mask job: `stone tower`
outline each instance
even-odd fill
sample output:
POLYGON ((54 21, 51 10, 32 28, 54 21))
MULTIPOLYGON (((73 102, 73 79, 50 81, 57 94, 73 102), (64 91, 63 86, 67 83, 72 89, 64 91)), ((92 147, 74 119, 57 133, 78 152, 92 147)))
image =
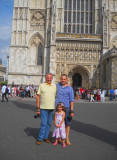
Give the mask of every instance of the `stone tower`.
POLYGON ((10 49, 9 70, 8 83, 11 84, 13 83, 19 85, 22 83, 23 85, 33 84, 38 86, 40 83, 45 81, 45 77, 46 73, 50 72, 53 74, 54 78, 53 82, 57 83, 59 81, 61 73, 65 73, 68 75, 70 84, 74 89, 80 87, 88 88, 95 87, 108 87, 108 88, 116 86, 116 82, 114 74, 116 75, 112 66, 116 68, 116 54, 115 52, 112 59, 112 54, 108 56, 108 52, 113 51, 112 48, 115 47, 114 51, 116 52, 117 41, 117 0, 14 0, 13 20, 11 44, 10 49), (108 71, 111 76, 108 76, 108 71))

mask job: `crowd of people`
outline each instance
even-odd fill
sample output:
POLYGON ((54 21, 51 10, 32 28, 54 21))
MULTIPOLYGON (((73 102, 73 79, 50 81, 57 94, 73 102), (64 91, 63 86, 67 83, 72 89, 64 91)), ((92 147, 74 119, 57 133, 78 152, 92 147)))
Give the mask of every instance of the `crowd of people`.
POLYGON ((2 103, 4 100, 4 96, 7 102, 8 102, 9 97, 10 98, 14 98, 21 97, 23 101, 24 99, 24 97, 28 97, 33 98, 35 95, 36 97, 37 90, 36 86, 35 88, 33 84, 31 85, 25 86, 25 88, 22 84, 19 86, 14 85, 10 86, 4 85, 0 87, 0 89, 2 96, 2 103))
POLYGON ((105 96, 109 96, 109 98, 111 101, 117 99, 117 88, 108 90, 108 91, 105 89, 98 89, 94 88, 96 89, 92 89, 88 90, 90 89, 77 88, 75 92, 75 100, 78 101, 80 99, 85 99, 91 102, 98 101, 104 102, 105 100, 105 96))

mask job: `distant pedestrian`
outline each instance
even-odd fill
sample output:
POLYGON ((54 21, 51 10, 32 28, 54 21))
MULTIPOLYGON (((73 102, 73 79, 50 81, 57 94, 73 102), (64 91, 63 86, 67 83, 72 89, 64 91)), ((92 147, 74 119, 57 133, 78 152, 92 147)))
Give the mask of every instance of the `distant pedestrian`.
POLYGON ((100 92, 98 88, 97 93, 97 101, 100 101, 100 92))
POLYGON ((101 102, 104 102, 105 101, 105 97, 104 90, 101 90, 101 102))
POLYGON ((34 96, 34 86, 32 85, 30 89, 30 95, 32 99, 34 96))
POLYGON ((115 101, 117 98, 117 87, 114 91, 115 97, 115 101))
POLYGON ((112 88, 109 92, 110 100, 112 101, 114 97, 114 90, 112 88))
POLYGON ((24 99, 25 94, 23 85, 21 83, 20 91, 22 99, 23 101, 24 99))
POLYGON ((5 98, 8 103, 8 99, 6 95, 8 94, 8 89, 6 85, 3 85, 2 88, 1 92, 2 90, 2 102, 4 102, 4 96, 5 98))
POLYGON ((87 93, 87 98, 90 103, 91 97, 90 91, 89 90, 87 93))
POLYGON ((91 102, 94 102, 94 95, 92 91, 91 94, 91 102))

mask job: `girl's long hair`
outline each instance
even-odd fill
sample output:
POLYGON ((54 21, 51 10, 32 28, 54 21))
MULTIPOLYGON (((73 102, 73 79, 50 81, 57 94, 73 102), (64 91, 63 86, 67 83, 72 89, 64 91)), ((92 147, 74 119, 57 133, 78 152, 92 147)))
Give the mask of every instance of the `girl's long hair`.
POLYGON ((66 112, 66 110, 63 103, 59 102, 56 107, 56 111, 58 111, 58 109, 57 109, 59 105, 61 106, 63 111, 66 112))

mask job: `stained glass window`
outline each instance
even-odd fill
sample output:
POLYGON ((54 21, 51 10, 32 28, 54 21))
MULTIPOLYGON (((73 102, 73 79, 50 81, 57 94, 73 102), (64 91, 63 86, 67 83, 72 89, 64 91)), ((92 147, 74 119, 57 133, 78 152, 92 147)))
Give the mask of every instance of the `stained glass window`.
POLYGON ((64 28, 64 32, 67 32, 67 25, 65 23, 64 28))
POLYGON ((69 23, 68 28, 68 32, 71 33, 71 25, 69 23))
POLYGON ((73 33, 92 33, 93 16, 93 2, 95 1, 91 0, 64 0, 64 32, 73 33))
POLYGON ((37 64, 38 65, 42 65, 42 57, 43 53, 41 52, 43 52, 43 48, 42 44, 39 44, 38 49, 37 64))
POLYGON ((76 23, 76 12, 73 12, 73 23, 76 23))
POLYGON ((73 10, 76 10, 76 0, 73 0, 73 10))

